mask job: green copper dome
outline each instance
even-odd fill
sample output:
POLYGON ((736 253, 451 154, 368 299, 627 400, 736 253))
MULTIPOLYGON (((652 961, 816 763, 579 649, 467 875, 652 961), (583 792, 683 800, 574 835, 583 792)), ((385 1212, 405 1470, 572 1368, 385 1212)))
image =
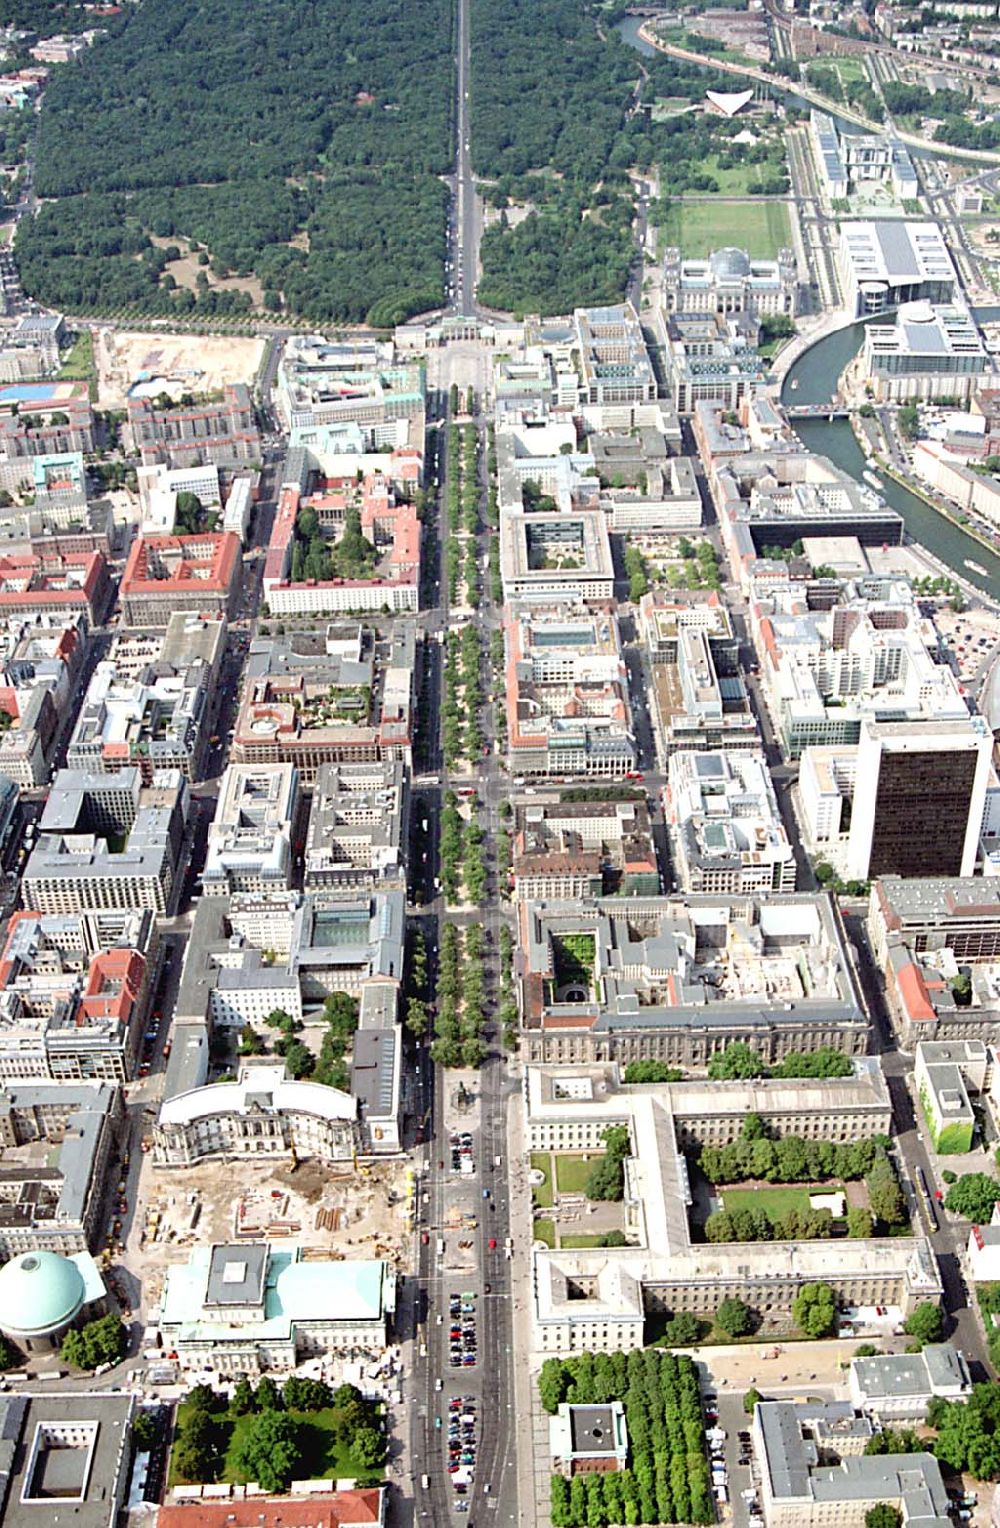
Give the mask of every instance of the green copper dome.
POLYGON ((82 1308, 85 1296, 85 1280, 75 1263, 55 1253, 43 1250, 22 1253, 8 1261, 0 1270, 0 1326, 12 1335, 39 1336, 55 1331, 71 1322, 82 1308))

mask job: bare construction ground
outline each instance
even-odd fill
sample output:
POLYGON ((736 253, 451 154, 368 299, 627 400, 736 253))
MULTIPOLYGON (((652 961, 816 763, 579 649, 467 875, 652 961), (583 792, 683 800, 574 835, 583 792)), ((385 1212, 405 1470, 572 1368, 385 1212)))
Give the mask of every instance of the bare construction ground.
POLYGON ((229 383, 251 383, 260 363, 265 343, 264 339, 238 336, 211 336, 150 332, 116 332, 102 328, 95 333, 94 355, 98 373, 98 400, 101 405, 123 407, 130 389, 142 377, 157 380, 157 389, 178 398, 184 393, 201 394, 216 392, 229 383))
POLYGON ((407 1164, 400 1162, 353 1167, 306 1161, 293 1168, 291 1162, 211 1161, 191 1169, 153 1169, 149 1156, 143 1163, 139 1200, 131 1224, 126 1264, 140 1285, 143 1311, 158 1303, 166 1267, 184 1261, 195 1244, 266 1240, 279 1247, 284 1242, 309 1248, 318 1256, 357 1259, 385 1257, 401 1272, 409 1271, 413 1236, 407 1216, 407 1164))

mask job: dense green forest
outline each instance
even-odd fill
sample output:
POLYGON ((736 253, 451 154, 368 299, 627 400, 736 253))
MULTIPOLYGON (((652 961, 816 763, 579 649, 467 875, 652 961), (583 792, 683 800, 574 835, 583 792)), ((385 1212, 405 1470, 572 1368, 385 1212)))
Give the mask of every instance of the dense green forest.
POLYGON ((282 305, 316 320, 389 322, 442 300, 446 190, 438 177, 450 164, 452 6, 444 1, 282 0, 248 8, 243 0, 145 0, 141 7, 110 25, 111 36, 76 65, 60 71, 47 92, 38 134, 35 188, 49 202, 34 222, 19 229, 18 252, 24 285, 34 296, 72 310, 136 305, 162 313, 247 307, 247 294, 209 290, 206 274, 197 293, 178 287, 151 235, 201 245, 215 275, 257 275, 272 309, 282 305))
MULTIPOLYGON (((642 59, 618 38, 608 14, 578 0, 516 0, 472 0, 472 154, 477 175, 493 182, 487 197, 502 216, 485 232, 481 246, 482 276, 477 295, 486 306, 518 312, 564 313, 575 306, 621 299, 635 250, 632 226, 636 193, 628 172, 662 162, 665 167, 696 165, 737 126, 709 123, 698 113, 655 121, 650 107, 658 96, 699 100, 708 87, 732 88, 723 74, 661 56, 642 59), (530 206, 529 216, 519 221, 503 216, 511 203, 530 206)), ((685 189, 670 176, 667 169, 667 189, 685 189)))
POLYGON ((60 33, 73 33, 105 25, 104 18, 97 17, 72 0, 0 0, 0 27, 13 27, 34 32, 44 38, 60 33))

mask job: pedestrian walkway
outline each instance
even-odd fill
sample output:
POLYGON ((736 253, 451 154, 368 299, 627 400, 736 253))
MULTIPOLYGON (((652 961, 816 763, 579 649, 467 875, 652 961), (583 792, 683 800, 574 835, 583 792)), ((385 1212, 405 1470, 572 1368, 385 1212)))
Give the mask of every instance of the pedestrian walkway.
POLYGON ((537 1370, 532 1368, 531 1237, 532 1233, 531 1190, 528 1182, 521 1064, 514 1062, 510 1069, 519 1087, 510 1097, 507 1112, 507 1147, 509 1174, 510 1222, 514 1251, 511 1280, 514 1363, 514 1393, 520 1522, 524 1528, 550 1528, 548 1506, 547 1423, 537 1398, 537 1370))

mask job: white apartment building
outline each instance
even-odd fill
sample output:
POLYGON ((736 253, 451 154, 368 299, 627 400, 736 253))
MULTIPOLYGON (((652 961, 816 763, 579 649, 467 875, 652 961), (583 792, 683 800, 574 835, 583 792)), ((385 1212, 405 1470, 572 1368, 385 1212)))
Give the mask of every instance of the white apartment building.
POLYGON ((319 583, 304 583, 270 584, 266 592, 268 608, 273 616, 298 615, 330 616, 373 612, 380 613, 387 605, 391 614, 415 613, 419 607, 419 580, 414 577, 402 579, 341 580, 319 583))
POLYGON ((672 752, 668 761, 667 820, 671 828, 677 863, 686 890, 732 892, 795 891, 796 867, 793 849, 782 821, 770 774, 762 754, 746 751, 697 752, 692 750, 672 752))
POLYGON ((254 893, 289 888, 292 868, 292 829, 298 805, 298 772, 293 764, 279 763, 254 765, 230 764, 222 780, 215 817, 209 829, 206 863, 202 878, 205 895, 220 896, 240 892, 254 893))

